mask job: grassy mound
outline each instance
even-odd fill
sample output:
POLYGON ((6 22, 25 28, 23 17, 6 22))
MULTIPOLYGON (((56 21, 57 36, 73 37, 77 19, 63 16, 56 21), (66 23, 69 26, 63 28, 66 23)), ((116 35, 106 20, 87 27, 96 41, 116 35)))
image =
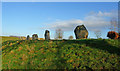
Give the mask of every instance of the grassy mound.
POLYGON ((24 40, 10 41, 6 41, 2 43, 2 63, 3 69, 119 69, 120 67, 120 46, 118 45, 118 41, 116 40, 104 39, 106 40, 100 39, 85 39, 83 40, 63 40, 59 41, 55 40, 48 41, 44 40, 29 40, 31 41, 24 40))

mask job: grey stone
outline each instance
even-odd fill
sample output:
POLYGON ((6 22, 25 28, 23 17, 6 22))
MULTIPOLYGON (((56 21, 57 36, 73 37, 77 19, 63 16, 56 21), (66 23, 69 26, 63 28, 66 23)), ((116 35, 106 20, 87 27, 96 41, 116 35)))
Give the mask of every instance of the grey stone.
POLYGON ((37 34, 33 34, 32 36, 32 40, 38 40, 38 35, 37 34))
POLYGON ((27 36, 27 40, 30 40, 30 36, 28 34, 27 36))
POLYGON ((47 29, 45 32, 45 36, 44 34, 45 37, 45 40, 50 40, 50 33, 47 29))
POLYGON ((76 39, 86 39, 88 36, 88 32, 85 26, 84 25, 80 25, 76 27, 74 31, 76 39))

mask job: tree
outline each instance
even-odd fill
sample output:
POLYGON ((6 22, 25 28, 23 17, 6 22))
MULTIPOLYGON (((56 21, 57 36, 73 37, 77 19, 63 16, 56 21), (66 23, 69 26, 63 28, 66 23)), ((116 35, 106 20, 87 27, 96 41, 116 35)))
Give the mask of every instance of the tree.
POLYGON ((97 30, 93 33, 96 35, 97 39, 100 38, 101 38, 101 31, 99 30, 97 30))
POLYGON ((73 36, 69 36, 69 39, 72 40, 73 38, 73 36))
POLYGON ((110 21, 110 28, 108 28, 112 31, 117 31, 118 23, 117 22, 117 18, 116 17, 112 17, 110 21))
POLYGON ((73 36, 69 36, 69 40, 72 40, 73 38, 73 36))
POLYGON ((60 29, 56 29, 55 35, 55 39, 61 40, 63 37, 63 31, 60 29))

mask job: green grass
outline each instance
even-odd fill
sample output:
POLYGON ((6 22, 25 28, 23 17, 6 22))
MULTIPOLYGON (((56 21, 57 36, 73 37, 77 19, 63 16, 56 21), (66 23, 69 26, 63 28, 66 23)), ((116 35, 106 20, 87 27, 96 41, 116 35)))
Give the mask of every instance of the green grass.
POLYGON ((2 68, 5 69, 120 69, 120 46, 117 44, 119 43, 118 40, 114 40, 106 39, 105 40, 101 39, 84 39, 82 40, 64 40, 59 41, 55 40, 48 41, 46 40, 29 40, 31 41, 23 40, 17 40, 11 41, 11 40, 3 42, 2 45, 2 68))
POLYGON ((20 40, 20 38, 16 37, 10 37, 4 36, 0 36, 1 39, 2 37, 2 42, 4 42, 10 40, 20 40))

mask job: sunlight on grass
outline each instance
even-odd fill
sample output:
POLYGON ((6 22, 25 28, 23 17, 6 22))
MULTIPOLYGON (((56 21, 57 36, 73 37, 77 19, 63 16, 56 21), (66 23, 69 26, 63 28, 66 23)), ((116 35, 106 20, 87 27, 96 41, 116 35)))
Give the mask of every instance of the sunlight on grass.
POLYGON ((62 41, 64 40, 59 41, 53 40, 55 41, 49 40, 51 41, 32 40, 29 41, 25 40, 19 40, 15 41, 3 42, 3 47, 2 45, 3 51, 3 56, 2 54, 3 64, 3 69, 62 69, 60 68, 67 69, 88 69, 86 68, 95 69, 109 69, 107 68, 115 69, 119 69, 120 67, 120 63, 119 65, 120 59, 120 51, 120 47, 116 46, 118 45, 118 41, 116 40, 107 40, 107 38, 104 42, 101 38, 100 40, 94 39, 85 39, 81 40, 74 40, 62 41))

